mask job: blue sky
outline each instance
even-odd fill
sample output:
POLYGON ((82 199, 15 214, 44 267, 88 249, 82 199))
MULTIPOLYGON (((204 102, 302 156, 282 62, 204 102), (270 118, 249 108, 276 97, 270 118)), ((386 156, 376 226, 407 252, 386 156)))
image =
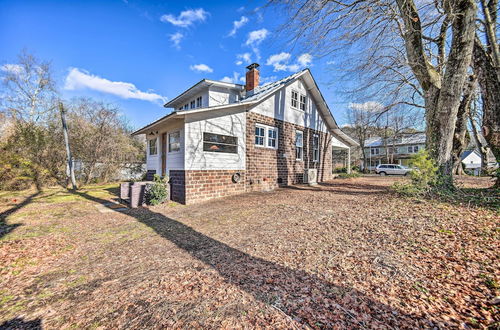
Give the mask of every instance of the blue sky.
POLYGON ((0 65, 14 63, 18 55, 24 48, 41 59, 51 61, 59 88, 64 97, 89 96, 118 105, 133 127, 138 128, 164 115, 171 110, 162 107, 163 101, 171 99, 203 78, 239 82, 249 62, 261 63, 261 76, 265 82, 281 78, 305 67, 310 67, 335 117, 340 124, 344 123, 344 111, 350 101, 341 92, 345 86, 339 81, 332 85, 331 67, 335 65, 335 58, 318 58, 296 47, 291 47, 278 37, 276 29, 283 19, 280 14, 268 8, 260 9, 265 1, 146 1, 126 0, 104 1, 12 1, 0 0, 0 65))

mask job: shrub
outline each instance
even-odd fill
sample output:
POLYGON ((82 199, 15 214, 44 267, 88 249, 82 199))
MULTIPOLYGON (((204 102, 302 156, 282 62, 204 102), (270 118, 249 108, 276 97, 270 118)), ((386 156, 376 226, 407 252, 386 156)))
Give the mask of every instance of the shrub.
POLYGON ((169 196, 168 186, 167 181, 168 183, 168 177, 161 178, 158 174, 154 174, 154 183, 146 186, 145 191, 145 199, 147 204, 152 205, 158 205, 165 202, 169 196))
POLYGON ((350 173, 341 173, 337 176, 340 178, 353 178, 360 177, 361 175, 360 173, 353 171, 350 173))
POLYGON ((410 183, 403 183, 397 182, 393 185, 393 189, 400 194, 409 196, 422 195, 428 193, 436 183, 438 179, 438 167, 430 157, 427 150, 422 150, 413 156, 410 162, 410 166, 414 168, 410 173, 411 181, 410 183))

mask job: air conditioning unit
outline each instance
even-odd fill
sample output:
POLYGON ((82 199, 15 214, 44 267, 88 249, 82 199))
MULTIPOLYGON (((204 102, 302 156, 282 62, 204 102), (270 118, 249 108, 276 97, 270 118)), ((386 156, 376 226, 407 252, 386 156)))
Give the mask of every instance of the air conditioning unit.
POLYGON ((304 175, 304 183, 308 183, 310 185, 316 185, 317 183, 317 169, 306 169, 304 175))

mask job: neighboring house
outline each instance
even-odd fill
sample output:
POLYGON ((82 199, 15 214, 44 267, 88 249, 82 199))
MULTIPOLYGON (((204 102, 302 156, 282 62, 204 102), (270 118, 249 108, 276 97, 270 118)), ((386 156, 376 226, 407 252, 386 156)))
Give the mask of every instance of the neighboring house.
POLYGON ((170 176, 172 199, 183 204, 251 191, 267 191, 280 186, 304 182, 306 172, 312 177, 316 173, 318 182, 332 178, 332 149, 348 149, 358 144, 342 132, 336 123, 310 71, 306 69, 275 82, 259 86, 258 63, 247 67, 246 84, 242 85, 204 79, 167 103, 165 107, 174 109, 172 113, 138 130, 134 134, 145 134, 147 138, 147 168, 149 175, 154 173, 170 176))
POLYGON ((425 144, 426 138, 425 133, 413 133, 411 134, 403 134, 396 138, 385 139, 381 137, 374 137, 365 141, 364 154, 365 155, 366 167, 370 170, 374 170, 377 165, 386 163, 403 165, 408 166, 412 155, 425 148, 425 144))
POLYGON ((462 153, 461 159, 465 167, 465 171, 470 173, 474 175, 480 175, 481 173, 482 162, 480 153, 476 150, 467 150, 462 153))

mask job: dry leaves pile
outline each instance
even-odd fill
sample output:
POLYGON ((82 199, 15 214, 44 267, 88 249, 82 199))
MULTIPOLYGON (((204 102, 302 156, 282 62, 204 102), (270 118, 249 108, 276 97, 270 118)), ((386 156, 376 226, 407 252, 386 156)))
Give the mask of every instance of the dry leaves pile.
POLYGON ((22 224, 3 237, 0 243, 1 268, 0 273, 0 324, 19 325, 38 320, 47 328, 73 326, 115 328, 214 327, 233 328, 253 327, 286 328, 461 327, 499 326, 498 306, 491 301, 499 294, 499 211, 438 202, 397 198, 388 188, 394 179, 368 177, 336 181, 316 187, 298 186, 267 193, 256 193, 232 197, 191 206, 161 206, 122 213, 116 212, 103 214, 94 209, 97 198, 56 204, 73 213, 46 213, 47 204, 33 202, 6 219, 9 224, 22 224))

